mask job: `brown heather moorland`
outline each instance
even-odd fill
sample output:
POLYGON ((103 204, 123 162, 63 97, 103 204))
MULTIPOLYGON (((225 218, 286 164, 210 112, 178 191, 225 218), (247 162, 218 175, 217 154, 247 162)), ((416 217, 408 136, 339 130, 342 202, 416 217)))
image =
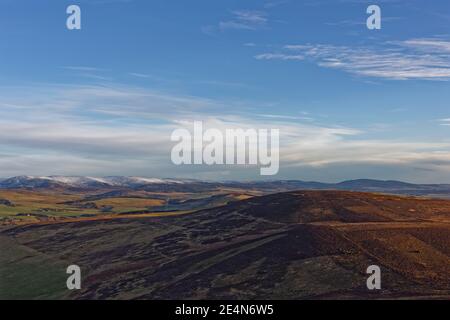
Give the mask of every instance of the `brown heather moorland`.
MULTIPOLYGON (((295 191, 258 196, 234 191, 227 193, 197 195, 194 202, 191 195, 177 194, 178 200, 170 201, 164 200, 166 211, 161 210, 161 201, 168 195, 145 194, 146 199, 153 196, 154 200, 134 201, 136 194, 117 199, 84 201, 82 197, 72 194, 62 197, 60 201, 52 200, 59 210, 69 210, 63 217, 50 218, 38 217, 24 222, 12 219, 0 229, 0 271, 3 280, 0 284, 0 298, 65 299, 450 299, 450 201, 445 200, 343 191, 295 191), (71 264, 78 264, 82 270, 82 290, 69 292, 65 287, 65 268, 71 264), (366 286, 366 268, 374 264, 380 266, 382 273, 382 291, 369 291, 366 286), (83 210, 90 211, 93 215, 83 216, 83 210), (103 212, 99 209, 106 206, 110 209, 103 212), (65 206, 73 206, 76 214, 65 206)), ((21 203, 16 191, 8 191, 12 202, 21 203)))

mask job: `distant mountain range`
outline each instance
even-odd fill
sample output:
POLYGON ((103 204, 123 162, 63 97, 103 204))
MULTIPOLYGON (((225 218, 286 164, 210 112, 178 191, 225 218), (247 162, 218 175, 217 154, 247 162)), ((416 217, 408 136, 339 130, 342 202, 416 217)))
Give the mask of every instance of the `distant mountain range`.
POLYGON ((350 180, 337 183, 325 183, 309 181, 293 180, 263 181, 251 181, 241 182, 235 181, 217 182, 183 179, 166 179, 139 177, 125 177, 121 176, 99 177, 64 176, 19 176, 0 180, 0 189, 71 189, 75 190, 86 189, 128 189, 167 192, 196 192, 224 188, 230 188, 248 190, 259 190, 265 192, 277 192, 297 190, 339 190, 356 191, 377 192, 397 194, 450 197, 450 184, 415 184, 398 181, 386 181, 367 179, 350 180))
POLYGON ((146 185, 157 184, 181 184, 185 182, 180 180, 166 179, 135 177, 123 177, 119 176, 103 177, 66 176, 18 176, 11 178, 0 180, 0 188, 12 189, 13 188, 47 188, 62 187, 85 188, 121 187, 133 188, 146 185))

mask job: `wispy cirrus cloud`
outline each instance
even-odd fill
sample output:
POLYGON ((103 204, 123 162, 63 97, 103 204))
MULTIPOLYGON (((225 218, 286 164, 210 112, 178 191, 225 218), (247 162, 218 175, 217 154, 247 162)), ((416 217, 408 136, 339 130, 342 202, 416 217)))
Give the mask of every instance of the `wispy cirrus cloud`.
POLYGON ((208 35, 213 35, 218 32, 224 32, 230 30, 242 30, 255 31, 261 29, 267 28, 268 22, 269 22, 268 15, 265 11, 253 10, 236 10, 231 12, 232 16, 229 19, 221 21, 216 25, 208 25, 201 28, 202 32, 208 35))
POLYGON ((450 118, 446 118, 442 119, 439 119, 437 120, 441 126, 450 126, 450 118))
POLYGON ((440 40, 442 39, 424 38, 419 39, 413 39, 400 42, 396 42, 400 45, 408 47, 430 53, 446 54, 450 54, 450 41, 440 40))
POLYGON ((219 25, 220 30, 235 29, 256 30, 262 28, 266 26, 268 21, 267 15, 268 14, 262 11, 242 10, 232 11, 233 18, 229 20, 220 22, 219 25))
POLYGON ((64 66, 61 68, 74 71, 91 71, 95 72, 100 71, 105 71, 105 69, 97 68, 98 67, 80 66, 64 66))
POLYGON ((63 66, 62 69, 67 70, 71 72, 75 75, 79 77, 88 78, 88 79, 104 81, 111 81, 114 79, 113 78, 107 75, 105 75, 109 70, 101 68, 86 66, 63 66))
POLYGON ((264 4, 264 8, 269 9, 281 6, 289 3, 291 1, 289 0, 279 0, 277 1, 269 1, 264 4))
POLYGON ((303 60, 306 58, 302 55, 285 54, 279 53, 267 53, 263 54, 260 54, 255 56, 256 59, 261 60, 303 60))
POLYGON ((141 73, 131 72, 129 73, 128 74, 128 75, 133 76, 139 78, 152 78, 152 76, 147 74, 141 73))
POLYGON ((426 39, 413 39, 402 41, 392 41, 377 47, 361 47, 341 46, 325 44, 311 44, 289 45, 283 46, 283 53, 263 53, 255 56, 256 59, 263 60, 277 59, 282 60, 299 60, 300 55, 306 60, 315 63, 321 67, 341 70, 355 75, 378 78, 397 80, 450 80, 450 41, 432 38, 426 39))

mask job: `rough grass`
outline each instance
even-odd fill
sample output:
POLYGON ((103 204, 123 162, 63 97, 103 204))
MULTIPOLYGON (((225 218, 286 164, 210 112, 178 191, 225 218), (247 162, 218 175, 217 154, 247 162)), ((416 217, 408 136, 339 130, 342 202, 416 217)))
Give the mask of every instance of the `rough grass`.
POLYGON ((0 225, 21 224, 30 224, 49 221, 71 220, 81 218, 110 218, 116 214, 118 218, 125 214, 134 213, 136 218, 143 215, 156 217, 181 214, 195 210, 213 206, 226 204, 229 200, 240 200, 249 198, 250 196, 234 192, 228 197, 224 192, 224 201, 219 203, 208 193, 202 194, 162 193, 150 193, 139 191, 124 191, 125 196, 110 197, 106 194, 104 198, 90 200, 92 196, 101 197, 105 191, 77 192, 62 192, 46 190, 39 191, 21 190, 0 190, 0 199, 10 200, 13 206, 0 205, 0 225), (197 198, 201 201, 192 207, 185 206, 183 200, 191 200, 197 198), (178 205, 165 206, 168 199, 181 201, 178 205), (97 207, 88 207, 92 203, 97 207), (154 207, 155 213, 151 213, 154 207))
POLYGON ((62 298, 69 292, 66 286, 66 277, 65 270, 69 264, 62 262, 30 248, 19 244, 10 238, 6 237, 0 236, 0 300, 5 299, 10 299, 14 300, 19 299, 51 299, 62 298))

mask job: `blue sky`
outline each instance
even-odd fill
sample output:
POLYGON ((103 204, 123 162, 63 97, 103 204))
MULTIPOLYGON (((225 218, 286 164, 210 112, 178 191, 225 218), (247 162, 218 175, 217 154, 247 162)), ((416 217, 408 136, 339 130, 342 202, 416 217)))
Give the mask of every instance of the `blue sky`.
POLYGON ((175 167, 170 161, 170 131, 186 121, 203 120, 213 127, 244 126, 281 129, 281 169, 277 179, 297 179, 331 181, 359 178, 395 179, 417 182, 450 182, 450 33, 450 3, 443 1, 396 0, 370 1, 354 0, 306 1, 282 0, 255 1, 87 0, 81 1, 41 0, 37 1, 2 0, 0 4, 0 130, 0 176, 26 175, 133 175, 214 179, 260 179, 258 168, 190 166, 175 167), (80 5, 82 12, 82 30, 66 30, 66 7, 71 4, 80 5), (371 4, 380 5, 382 12, 382 30, 366 29, 366 7, 371 4))

